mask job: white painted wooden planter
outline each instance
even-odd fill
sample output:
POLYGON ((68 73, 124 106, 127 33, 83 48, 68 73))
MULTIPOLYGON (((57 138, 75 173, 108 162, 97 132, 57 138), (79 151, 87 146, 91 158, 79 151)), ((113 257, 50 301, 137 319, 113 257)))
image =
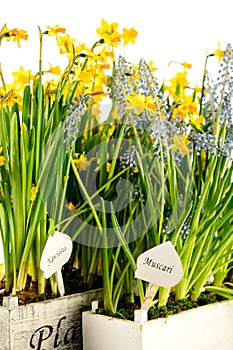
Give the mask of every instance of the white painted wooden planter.
POLYGON ((50 350, 54 349, 63 350, 82 350, 82 310, 83 306, 89 306, 92 300, 102 300, 102 289, 97 289, 92 291, 65 296, 41 302, 37 302, 18 306, 18 301, 17 297, 5 297, 3 303, 4 306, 0 306, 0 350, 50 350))
POLYGON ((83 329, 83 350, 167 350, 229 350, 233 349, 233 301, 218 302, 220 303, 211 304, 186 311, 170 316, 166 319, 161 319, 139 322, 124 320, 96 314, 91 311, 85 311, 82 316, 83 322, 82 331, 83 329))

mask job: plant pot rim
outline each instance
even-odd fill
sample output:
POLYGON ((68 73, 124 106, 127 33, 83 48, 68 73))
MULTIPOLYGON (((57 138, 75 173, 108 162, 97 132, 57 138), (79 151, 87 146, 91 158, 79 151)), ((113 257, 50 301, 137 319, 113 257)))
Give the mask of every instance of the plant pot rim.
MULTIPOLYGON (((102 317, 110 320, 114 319, 114 321, 119 322, 117 321, 122 322, 122 321, 132 323, 141 323, 158 321, 159 320, 166 321, 171 318, 188 314, 193 311, 201 308, 202 310, 207 309, 208 309, 212 306, 215 306, 216 308, 220 307, 225 304, 229 305, 233 305, 233 300, 231 300, 225 299, 227 300, 217 301, 208 304, 195 307, 194 307, 190 309, 184 310, 177 313, 171 314, 166 317, 162 317, 152 318, 145 321, 140 322, 133 320, 118 317, 107 315, 101 313, 97 313, 93 310, 98 308, 92 306, 92 310, 85 311, 83 311, 94 315, 97 317, 102 317)), ((93 305, 98 305, 98 301, 94 301, 91 303, 96 303, 93 305)))
POLYGON ((23 304, 18 305, 18 296, 4 296, 3 299, 3 304, 0 305, 0 310, 9 308, 10 309, 17 307, 18 308, 31 307, 32 305, 39 304, 37 305, 44 304, 64 300, 74 299, 73 298, 78 295, 82 296, 85 295, 93 294, 93 292, 98 292, 96 293, 103 291, 103 288, 94 288, 96 289, 92 289, 85 291, 74 293, 62 296, 58 296, 53 298, 49 298, 45 300, 37 300, 23 304))

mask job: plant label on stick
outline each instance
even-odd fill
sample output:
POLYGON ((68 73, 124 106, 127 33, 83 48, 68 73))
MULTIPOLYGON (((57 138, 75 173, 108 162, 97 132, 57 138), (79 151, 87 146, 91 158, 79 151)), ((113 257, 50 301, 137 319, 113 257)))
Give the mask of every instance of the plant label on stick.
POLYGON ((174 247, 170 241, 161 244, 146 251, 140 255, 137 260, 137 268, 135 272, 135 277, 154 284, 167 288, 171 287, 175 285, 179 282, 182 277, 183 271, 182 265, 179 257, 174 247))
POLYGON ((67 235, 56 230, 53 235, 49 236, 42 253, 40 265, 41 270, 44 272, 44 277, 47 279, 58 270, 69 260, 72 250, 72 242, 71 238, 67 235))
POLYGON ((142 306, 141 310, 148 310, 149 307, 153 299, 155 291, 157 286, 161 286, 167 288, 174 286, 181 280, 183 274, 183 270, 182 266, 181 261, 174 247, 170 241, 168 241, 148 250, 140 255, 137 260, 137 268, 135 272, 135 277, 143 280, 149 282, 149 283, 142 306))
POLYGON ((71 238, 67 235, 56 230, 53 235, 49 236, 42 253, 40 264, 40 269, 44 272, 44 276, 47 280, 54 272, 58 286, 58 288, 60 295, 64 295, 65 291, 64 290, 64 286, 61 272, 61 268, 69 259, 71 255, 72 249, 72 242, 71 238))

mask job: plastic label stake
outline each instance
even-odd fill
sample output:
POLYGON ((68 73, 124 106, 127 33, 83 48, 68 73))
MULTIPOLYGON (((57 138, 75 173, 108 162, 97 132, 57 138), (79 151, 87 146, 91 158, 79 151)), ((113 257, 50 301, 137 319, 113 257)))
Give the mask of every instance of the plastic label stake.
MULTIPOLYGON (((183 274, 183 268, 179 257, 174 247, 170 241, 161 244, 148 250, 140 255, 137 260, 137 268, 135 272, 135 277, 143 280, 149 282, 141 308, 141 315, 145 311, 147 312, 151 304, 158 286, 169 288, 176 285, 181 279, 183 274)), ((137 314, 136 318, 140 323, 140 316, 137 314)), ((142 316, 143 320, 145 320, 145 316, 142 316)))
POLYGON ((64 296, 65 292, 61 268, 69 259, 71 255, 72 249, 72 242, 71 238, 67 235, 56 230, 53 235, 49 236, 42 253, 40 264, 40 268, 44 272, 44 276, 47 280, 54 272, 60 296, 64 296))

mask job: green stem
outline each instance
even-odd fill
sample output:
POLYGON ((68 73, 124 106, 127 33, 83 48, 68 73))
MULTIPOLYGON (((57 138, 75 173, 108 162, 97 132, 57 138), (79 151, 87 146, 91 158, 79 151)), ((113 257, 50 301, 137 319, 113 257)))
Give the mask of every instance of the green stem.
POLYGON ((83 193, 86 200, 90 207, 96 221, 97 226, 101 234, 102 234, 102 226, 96 211, 92 202, 91 198, 88 194, 86 189, 81 179, 78 171, 77 170, 76 166, 74 162, 73 157, 70 158, 72 168, 76 178, 78 182, 82 192, 83 193))

